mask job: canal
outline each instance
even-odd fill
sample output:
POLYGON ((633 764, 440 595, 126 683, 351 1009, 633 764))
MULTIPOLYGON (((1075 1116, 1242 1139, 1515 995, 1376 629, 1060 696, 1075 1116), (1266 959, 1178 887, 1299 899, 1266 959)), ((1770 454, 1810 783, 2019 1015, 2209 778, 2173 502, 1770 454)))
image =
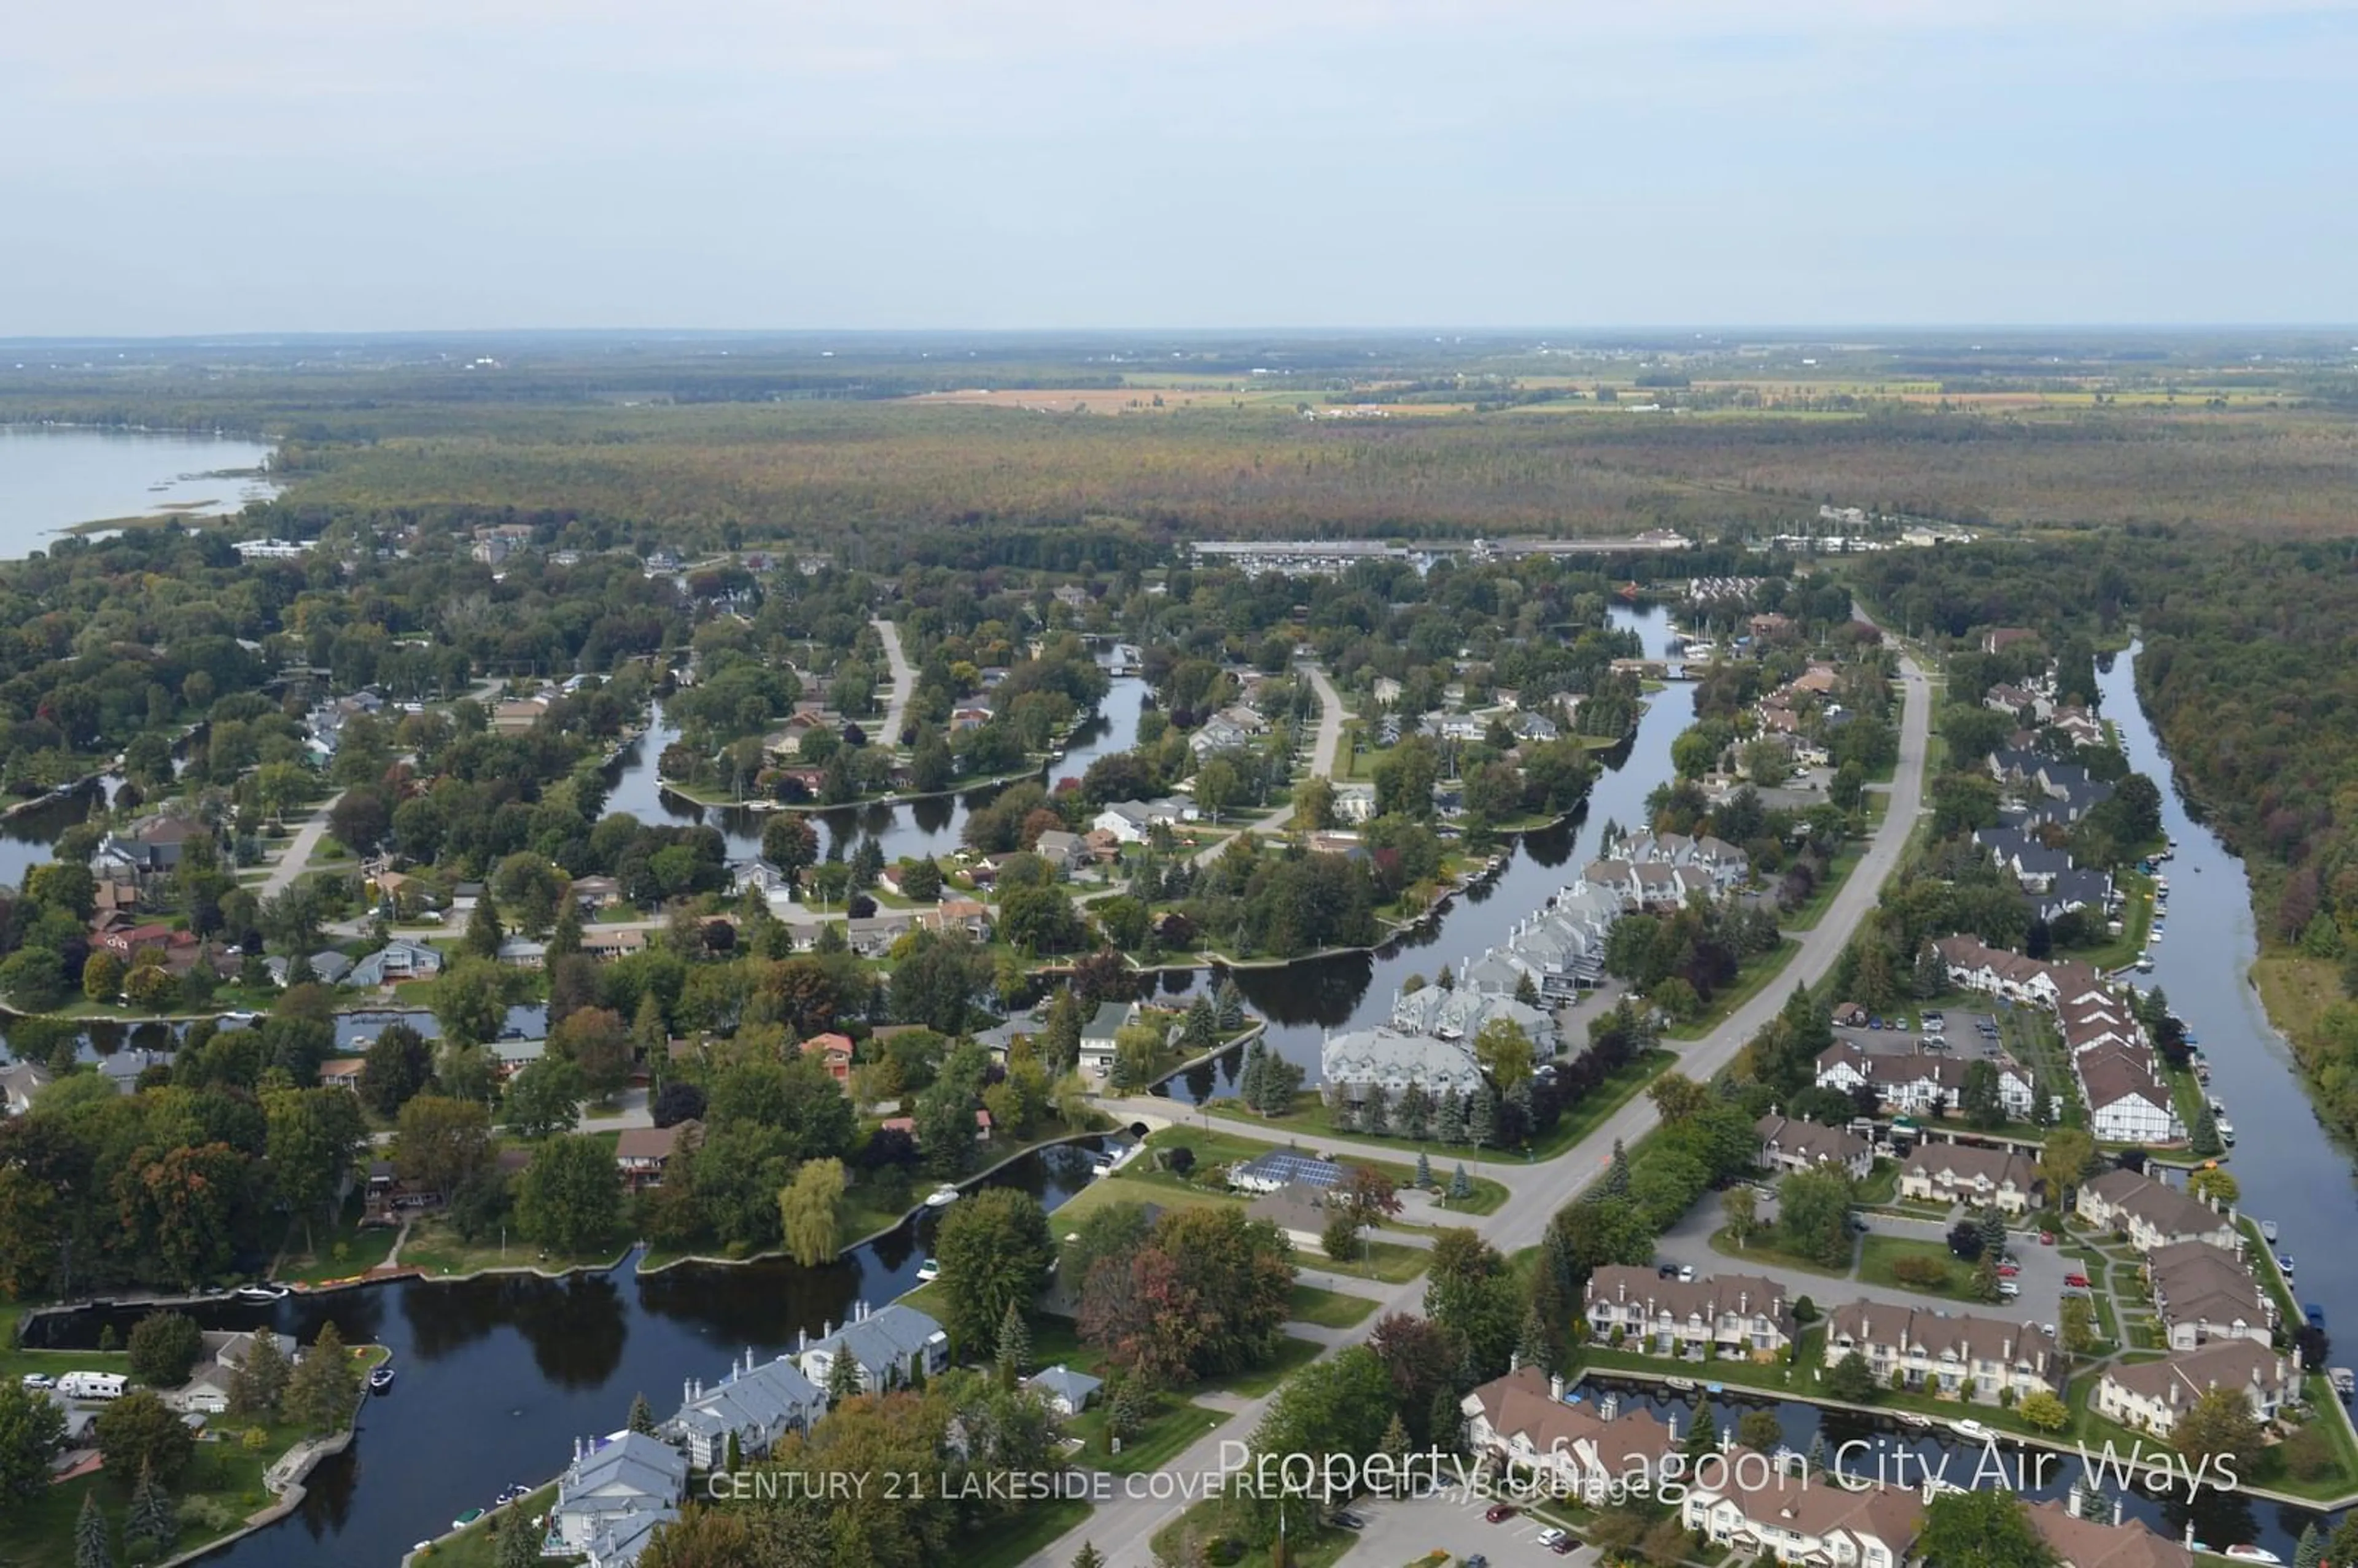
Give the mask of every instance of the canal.
MULTIPOLYGON (((288 1517, 205 1560, 222 1568, 297 1568, 326 1562, 391 1568, 414 1542, 440 1533, 465 1509, 486 1506, 504 1484, 542 1482, 563 1467, 574 1439, 618 1430, 634 1394, 644 1393, 660 1419, 677 1407, 685 1378, 716 1381, 748 1346, 764 1360, 844 1321, 859 1302, 880 1306, 912 1289, 936 1217, 929 1212, 827 1267, 805 1270, 781 1259, 733 1267, 683 1265, 651 1275, 634 1274, 635 1254, 611 1273, 555 1280, 508 1274, 445 1283, 416 1280, 260 1306, 224 1303, 187 1309, 206 1328, 274 1327, 308 1342, 331 1318, 345 1339, 386 1345, 399 1377, 393 1392, 365 1401, 353 1444, 314 1470, 303 1505, 288 1517)), ((1086 1185, 1103 1139, 1033 1152, 988 1181, 1030 1191, 1052 1209, 1086 1185)), ((35 1343, 91 1345, 107 1322, 127 1336, 137 1312, 87 1312, 40 1320, 35 1343)))

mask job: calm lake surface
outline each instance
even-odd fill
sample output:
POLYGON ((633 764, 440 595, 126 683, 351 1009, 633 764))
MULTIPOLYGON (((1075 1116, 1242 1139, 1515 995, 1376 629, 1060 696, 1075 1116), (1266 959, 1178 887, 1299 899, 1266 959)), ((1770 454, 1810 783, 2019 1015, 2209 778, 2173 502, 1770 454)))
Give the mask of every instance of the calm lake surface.
POLYGON ((272 449, 265 444, 235 438, 93 428, 0 425, 0 558, 19 558, 52 545, 58 531, 81 523, 168 512, 199 515, 224 514, 275 493, 275 486, 248 471, 264 466, 272 449))

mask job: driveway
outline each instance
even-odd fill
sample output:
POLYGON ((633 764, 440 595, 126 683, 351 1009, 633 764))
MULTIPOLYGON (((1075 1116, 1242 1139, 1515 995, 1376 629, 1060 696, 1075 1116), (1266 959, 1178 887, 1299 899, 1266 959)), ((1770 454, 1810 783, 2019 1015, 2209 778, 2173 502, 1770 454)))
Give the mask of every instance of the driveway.
MULTIPOLYGON (((1658 1241, 1657 1258, 1661 1261, 1691 1266, 1700 1274, 1740 1272, 1770 1278, 1797 1296, 1806 1294, 1823 1311, 1862 1298, 1892 1304, 2059 1325, 2063 1275, 2080 1267, 2076 1261, 2067 1262, 2061 1248, 2039 1246, 2035 1231, 2010 1232, 2009 1246, 2021 1270, 2015 1281, 2022 1292, 2014 1301, 1985 1304, 1957 1302, 1887 1286, 1864 1284, 1855 1278, 1836 1278, 1783 1266, 1752 1262, 1713 1250, 1707 1238, 1725 1223, 1717 1194, 1709 1194, 1658 1241)), ((1944 1243, 1948 1224, 1874 1214, 1864 1217, 1872 1233, 1944 1243)), ((1775 1204, 1764 1201, 1758 1207, 1764 1220, 1775 1217, 1775 1204)))
POLYGON ((286 849, 267 877, 254 889, 257 900, 265 901, 285 891, 304 871, 319 843, 327 833, 329 813, 341 798, 341 791, 319 804, 310 818, 288 839, 286 849))
POLYGON ((1367 1568, 1398 1568, 1437 1550, 1449 1552, 1455 1561, 1478 1552, 1499 1568, 1595 1568, 1600 1554, 1585 1544, 1567 1556, 1559 1556, 1536 1540, 1546 1524, 1523 1513, 1494 1525, 1483 1519, 1488 1499, 1465 1500, 1465 1494, 1453 1487, 1427 1497, 1383 1500, 1366 1498, 1351 1505, 1350 1511, 1366 1521, 1366 1527, 1339 1562, 1367 1568))
MULTIPOLYGON (((1310 773, 1332 779, 1343 736, 1345 713, 1341 697, 1322 667, 1313 665, 1303 665, 1322 702, 1322 712, 1313 748, 1310 773)), ((1247 831, 1266 835, 1282 834, 1290 825, 1295 809, 1290 802, 1249 827, 1247 831)), ((1224 838, 1211 845, 1195 858, 1195 864, 1208 867, 1227 847, 1229 840, 1224 838)))
POLYGON ((891 686, 883 728, 883 744, 888 749, 899 748, 907 708, 914 691, 915 672, 905 658, 897 624, 879 617, 871 622, 878 631, 890 668, 891 686))

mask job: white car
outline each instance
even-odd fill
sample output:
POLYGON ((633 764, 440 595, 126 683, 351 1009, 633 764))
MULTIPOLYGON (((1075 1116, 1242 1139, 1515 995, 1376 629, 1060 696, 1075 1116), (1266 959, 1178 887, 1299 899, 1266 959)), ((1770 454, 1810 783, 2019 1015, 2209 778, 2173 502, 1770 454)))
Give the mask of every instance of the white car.
POLYGON ((56 1385, 54 1378, 49 1375, 37 1372, 25 1373, 21 1379, 21 1386, 27 1390, 52 1390, 56 1385))
POLYGON ((1552 1549, 1562 1541, 1566 1538, 1566 1531, 1560 1528, 1551 1527, 1541 1531, 1536 1539, 1538 1544, 1552 1549))
POLYGON ((1693 1282, 1696 1277, 1694 1268, 1691 1266, 1680 1266, 1678 1276, 1681 1282, 1693 1282))

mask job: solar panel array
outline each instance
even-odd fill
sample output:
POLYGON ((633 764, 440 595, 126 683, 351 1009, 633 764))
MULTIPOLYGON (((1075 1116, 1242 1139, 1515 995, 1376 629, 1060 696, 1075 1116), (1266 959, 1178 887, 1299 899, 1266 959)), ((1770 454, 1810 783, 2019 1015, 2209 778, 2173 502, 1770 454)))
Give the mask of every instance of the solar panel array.
POLYGON ((1293 1184, 1325 1189, 1339 1185, 1343 1178, 1343 1168, 1339 1163, 1324 1160, 1314 1156, 1280 1151, 1268 1153, 1255 1159, 1242 1169, 1241 1174, 1282 1184, 1293 1184))

